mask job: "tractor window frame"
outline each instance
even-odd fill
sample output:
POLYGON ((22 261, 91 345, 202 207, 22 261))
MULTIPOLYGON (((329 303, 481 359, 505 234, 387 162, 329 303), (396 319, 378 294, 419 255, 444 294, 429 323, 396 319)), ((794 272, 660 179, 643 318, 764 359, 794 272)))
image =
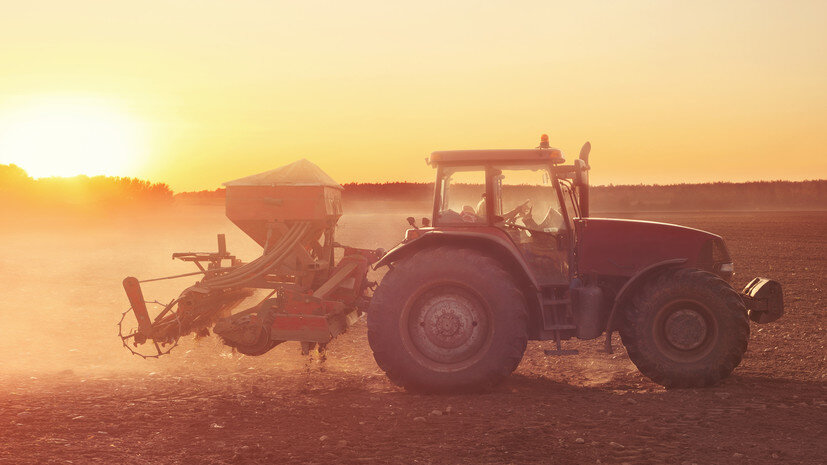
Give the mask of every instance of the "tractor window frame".
POLYGON ((570 216, 568 210, 566 200, 563 192, 558 178, 550 168, 549 170, 549 174, 551 178, 552 185, 553 185, 557 194, 560 206, 560 212, 564 219, 564 224, 569 231, 573 229, 573 227, 570 216))
POLYGON ((572 223, 575 218, 580 218, 581 214, 580 207, 576 197, 576 188, 570 180, 564 179, 559 181, 562 187, 561 187, 565 204, 567 209, 571 206, 571 215, 572 223))

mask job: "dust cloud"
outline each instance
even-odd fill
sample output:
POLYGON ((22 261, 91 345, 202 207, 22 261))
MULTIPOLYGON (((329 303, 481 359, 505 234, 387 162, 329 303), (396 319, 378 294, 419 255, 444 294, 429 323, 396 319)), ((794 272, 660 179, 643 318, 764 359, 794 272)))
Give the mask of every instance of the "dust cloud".
MULTIPOLYGON (((156 360, 144 360, 131 354, 121 345, 116 324, 129 306, 120 281, 128 275, 144 279, 196 271, 192 264, 170 259, 174 251, 216 251, 216 234, 225 233, 229 251, 245 261, 256 258, 262 249, 224 217, 223 206, 178 206, 152 212, 148 211, 91 223, 76 220, 22 219, 0 232, 5 252, 0 259, 0 314, 3 318, 0 340, 0 375, 39 375, 63 373, 162 372, 180 372, 190 370, 286 369, 305 368, 311 358, 300 355, 298 343, 284 343, 262 357, 246 357, 221 344, 216 335, 198 339, 185 335, 171 354, 156 360)), ((356 206, 340 220, 336 238, 338 242, 358 247, 388 249, 398 243, 408 226, 405 219, 409 215, 424 216, 425 212, 389 211, 356 206)), ((146 300, 169 301, 199 278, 195 276, 143 284, 146 300)), ((252 305, 263 296, 259 293, 247 302, 252 305)), ((365 357, 364 364, 371 365, 372 359, 365 357)), ((334 350, 339 341, 334 341, 329 350, 334 350)), ((376 272, 371 271, 372 280, 378 279, 376 272)))

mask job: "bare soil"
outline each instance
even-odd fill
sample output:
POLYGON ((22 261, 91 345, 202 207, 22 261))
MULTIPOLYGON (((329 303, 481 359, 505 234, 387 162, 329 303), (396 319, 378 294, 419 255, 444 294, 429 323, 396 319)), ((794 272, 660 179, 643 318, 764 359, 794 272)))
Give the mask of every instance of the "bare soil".
MULTIPOLYGON (((736 284, 740 286, 757 274, 779 280, 784 287, 787 313, 778 323, 751 327, 750 347, 740 367, 719 387, 695 390, 666 390, 638 374, 615 335, 615 355, 601 352, 602 341, 568 341, 565 347, 580 349, 580 356, 548 357, 542 353, 549 343, 531 343, 517 372, 504 384, 485 394, 440 396, 410 394, 389 383, 372 359, 363 320, 329 346, 326 360, 300 355, 297 344, 283 344, 262 357, 245 357, 228 351, 212 338, 185 341, 165 359, 145 361, 129 355, 120 345, 114 325, 127 304, 119 284, 124 275, 135 274, 142 278, 189 271, 188 266, 168 261, 173 251, 214 249, 214 233, 227 232, 230 250, 249 260, 257 247, 224 220, 220 208, 195 208, 177 216, 115 227, 15 229, 0 233, 4 246, 0 262, 0 413, 0 463, 517 463, 823 463, 827 453, 827 360, 825 322, 827 275, 827 213, 650 213, 625 216, 684 224, 723 235, 736 262, 736 284)), ((403 214, 347 214, 340 223, 339 240, 359 247, 391 247, 406 228, 403 214)), ((170 299, 188 280, 146 288, 147 297, 170 299)))

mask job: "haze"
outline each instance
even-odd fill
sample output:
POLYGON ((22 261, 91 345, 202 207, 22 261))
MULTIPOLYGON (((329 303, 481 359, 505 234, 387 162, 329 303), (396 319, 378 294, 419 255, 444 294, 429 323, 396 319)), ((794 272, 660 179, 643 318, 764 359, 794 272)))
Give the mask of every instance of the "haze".
MULTIPOLYGON (((593 183, 661 183, 823 178, 827 176, 825 120, 827 116, 827 31, 823 26, 827 5, 823 2, 489 2, 418 2, 407 5, 375 1, 349 2, 113 2, 76 0, 8 3, 0 20, 0 120, 13 127, 14 115, 42 102, 76 100, 80 108, 106 108, 113 120, 131 122, 122 132, 141 135, 139 155, 127 147, 112 156, 104 144, 96 153, 81 155, 90 174, 106 157, 129 156, 135 158, 105 165, 104 174, 133 176, 169 183, 176 191, 215 188, 220 182, 273 168, 307 156, 339 181, 431 180, 432 172, 422 160, 433 149, 533 147, 542 133, 571 156, 586 139, 593 143, 593 183)), ((41 169, 66 156, 57 149, 35 154, 7 149, 0 153, 0 163, 16 163, 34 174, 70 175, 41 169)))

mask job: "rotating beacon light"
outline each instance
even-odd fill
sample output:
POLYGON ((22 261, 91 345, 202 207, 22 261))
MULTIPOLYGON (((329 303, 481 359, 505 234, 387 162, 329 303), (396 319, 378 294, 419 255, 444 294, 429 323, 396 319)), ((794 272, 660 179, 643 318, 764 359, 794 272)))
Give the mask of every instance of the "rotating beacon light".
POLYGON ((541 134, 540 144, 537 148, 543 149, 547 149, 550 148, 549 141, 549 136, 546 134, 541 134))

